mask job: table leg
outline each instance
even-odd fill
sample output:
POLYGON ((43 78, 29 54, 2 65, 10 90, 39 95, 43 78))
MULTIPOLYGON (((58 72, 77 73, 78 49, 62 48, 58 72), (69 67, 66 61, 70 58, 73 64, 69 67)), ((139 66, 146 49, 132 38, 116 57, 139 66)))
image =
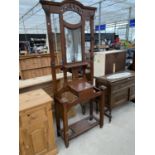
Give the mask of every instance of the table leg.
POLYGON ((82 114, 85 115, 86 113, 86 106, 81 103, 80 106, 81 104, 82 114))
POLYGON ((104 110, 105 98, 105 94, 102 94, 100 97, 99 101, 99 105, 100 119, 100 128, 102 128, 104 123, 104 110))
POLYGON ((66 148, 68 148, 69 144, 69 138, 68 135, 69 137, 68 132, 68 118, 67 113, 67 109, 64 105, 63 110, 63 132, 64 140, 66 148))
POLYGON ((89 104, 90 106, 90 120, 94 119, 93 118, 93 101, 91 100, 89 104))

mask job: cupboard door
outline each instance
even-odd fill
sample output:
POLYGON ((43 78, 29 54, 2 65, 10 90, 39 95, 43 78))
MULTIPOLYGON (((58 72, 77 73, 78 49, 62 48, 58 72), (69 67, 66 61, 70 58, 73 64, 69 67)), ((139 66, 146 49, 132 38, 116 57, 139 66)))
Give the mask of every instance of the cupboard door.
POLYGON ((48 153, 48 132, 47 121, 45 122, 39 122, 32 124, 28 125, 27 128, 22 129, 21 132, 23 139, 23 143, 24 147, 23 145, 25 151, 25 155, 42 155, 46 153, 47 151, 48 153))
POLYGON ((54 144, 54 141, 51 142, 52 136, 54 134, 51 134, 52 124, 51 125, 52 121, 50 123, 49 114, 51 118, 52 117, 51 106, 37 109, 35 109, 32 111, 28 111, 21 115, 21 122, 20 137, 22 137, 22 143, 21 141, 22 148, 21 146, 22 151, 22 155, 44 155, 49 151, 52 149, 52 144, 54 144), (49 110, 50 107, 50 112, 49 110))

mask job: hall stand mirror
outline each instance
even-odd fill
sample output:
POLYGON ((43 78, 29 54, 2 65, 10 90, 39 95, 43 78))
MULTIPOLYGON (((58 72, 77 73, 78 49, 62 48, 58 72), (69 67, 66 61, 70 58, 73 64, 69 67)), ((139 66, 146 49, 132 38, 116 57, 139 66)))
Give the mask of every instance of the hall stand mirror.
POLYGON ((62 2, 54 2, 41 0, 40 2, 45 12, 46 17, 48 34, 49 46, 51 57, 51 70, 54 84, 54 88, 53 90, 54 94, 55 108, 56 119, 57 131, 57 135, 62 137, 64 140, 66 148, 69 146, 69 140, 74 138, 92 128, 98 125, 102 128, 104 123, 104 111, 103 113, 105 99, 104 90, 101 90, 93 86, 93 71, 94 73, 93 64, 93 58, 94 36, 94 15, 97 8, 85 6, 79 2, 74 0, 66 0, 62 2), (54 43, 52 35, 52 22, 50 18, 52 14, 59 14, 60 30, 61 46, 62 62, 58 67, 55 63, 54 48, 54 43), (74 106, 79 104, 89 102, 90 108, 89 116, 81 120, 70 125, 68 123, 68 119, 67 114, 70 109, 74 106), (86 61, 85 44, 85 24, 86 20, 90 22, 91 43, 90 50, 90 64, 89 62, 90 77, 87 81, 86 74, 86 70, 88 66, 88 62, 86 61), (56 69, 60 67, 63 71, 64 77, 64 84, 63 88, 58 90, 56 79, 56 69), (100 111, 98 118, 93 115, 93 102, 98 102, 100 111), (72 78, 71 80, 67 78, 67 73, 69 70, 72 74, 72 78), (62 120, 63 127, 61 128, 60 120, 62 120), (74 19, 73 21, 70 19, 74 19))

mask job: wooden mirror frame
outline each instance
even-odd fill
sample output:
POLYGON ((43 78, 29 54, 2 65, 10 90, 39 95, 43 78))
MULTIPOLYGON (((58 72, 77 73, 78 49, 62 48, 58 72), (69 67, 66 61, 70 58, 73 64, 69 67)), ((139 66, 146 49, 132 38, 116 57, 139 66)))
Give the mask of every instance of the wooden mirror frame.
MULTIPOLYGON (((51 58, 51 69, 53 81, 53 91, 54 93, 57 92, 56 73, 56 69, 61 68, 65 65, 67 64, 66 58, 65 39, 64 28, 66 27, 70 29, 74 29, 81 28, 81 40, 82 58, 82 62, 85 62, 86 60, 85 47, 85 21, 90 21, 91 42, 90 51, 90 75, 91 83, 93 83, 94 68, 93 64, 94 54, 93 56, 94 40, 94 17, 96 9, 95 7, 89 7, 85 6, 79 2, 74 0, 65 0, 62 2, 55 2, 40 0, 40 2, 45 13, 46 17, 47 29, 48 33, 49 47, 51 58), (55 65, 54 46, 54 41, 52 35, 52 31, 51 14, 59 14, 60 27, 61 43, 62 61, 62 65, 57 66, 55 65), (64 21, 63 18, 63 13, 67 11, 73 11, 80 15, 81 17, 81 22, 77 24, 70 24, 64 21)), ((64 70, 64 77, 67 77, 67 71, 64 70)))

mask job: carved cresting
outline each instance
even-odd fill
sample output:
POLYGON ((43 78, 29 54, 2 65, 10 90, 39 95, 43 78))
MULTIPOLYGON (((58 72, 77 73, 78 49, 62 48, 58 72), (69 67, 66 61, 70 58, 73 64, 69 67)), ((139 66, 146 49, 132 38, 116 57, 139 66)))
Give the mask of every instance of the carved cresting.
POLYGON ((73 11, 81 15, 83 14, 83 10, 78 6, 74 4, 70 3, 69 3, 67 4, 66 4, 60 7, 60 11, 62 12, 69 11, 73 11))
POLYGON ((49 1, 40 0, 40 4, 41 3, 43 8, 46 13, 56 13, 60 14, 60 13, 62 14, 67 11, 73 11, 79 14, 80 15, 85 16, 85 20, 89 20, 90 18, 90 17, 94 16, 96 8, 83 6, 82 4, 77 1, 72 0, 68 0, 61 2, 62 3, 49 1))

